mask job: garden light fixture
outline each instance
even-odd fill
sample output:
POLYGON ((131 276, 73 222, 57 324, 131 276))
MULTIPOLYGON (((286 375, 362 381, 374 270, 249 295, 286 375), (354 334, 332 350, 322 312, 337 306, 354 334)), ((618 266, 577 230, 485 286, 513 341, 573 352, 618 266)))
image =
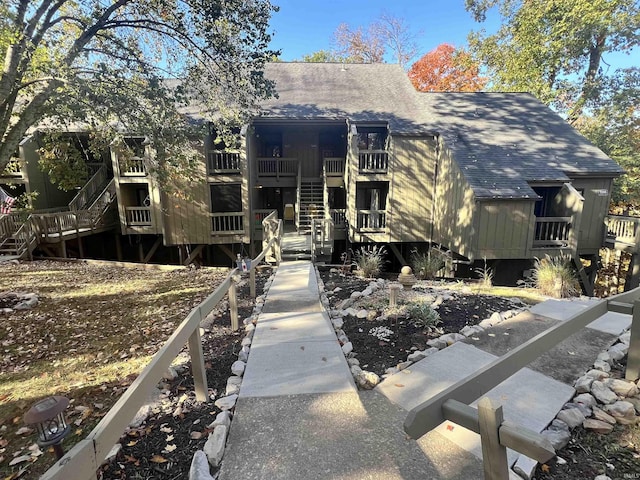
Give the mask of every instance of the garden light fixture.
POLYGON ((69 399, 62 396, 51 396, 36 403, 24 414, 24 422, 29 425, 35 425, 38 432, 38 438, 37 442, 40 447, 44 447, 53 446, 54 452, 59 460, 64 454, 61 444, 63 439, 70 432, 70 427, 66 422, 64 412, 69 404, 69 399))

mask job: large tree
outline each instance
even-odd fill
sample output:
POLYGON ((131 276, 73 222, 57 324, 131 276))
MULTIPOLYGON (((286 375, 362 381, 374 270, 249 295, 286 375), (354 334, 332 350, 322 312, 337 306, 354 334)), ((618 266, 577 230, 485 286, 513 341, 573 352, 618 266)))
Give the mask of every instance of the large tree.
POLYGON ((365 29, 359 27, 354 29, 345 23, 340 24, 334 33, 334 41, 336 48, 333 57, 351 63, 383 63, 385 55, 393 56, 395 61, 403 67, 417 54, 416 33, 412 32, 404 20, 386 13, 382 13, 379 18, 374 21, 365 29))
POLYGON ((502 90, 531 92, 543 101, 566 113, 570 121, 575 122, 583 112, 587 104, 598 97, 602 83, 607 74, 606 56, 610 51, 628 51, 639 43, 640 7, 635 0, 466 0, 467 9, 472 12, 478 21, 483 21, 488 10, 493 7, 498 7, 502 18, 502 26, 496 34, 487 35, 483 32, 475 33, 470 36, 471 50, 487 68, 493 87, 502 90))
POLYGON ((436 92, 459 91, 466 92, 482 90, 487 80, 480 76, 478 63, 474 62, 469 53, 463 49, 457 49, 453 46, 445 43, 440 45, 426 54, 413 64, 408 73, 410 79, 416 89, 425 92, 436 92))
POLYGON ((55 129, 78 128, 97 130, 110 128, 109 135, 118 130, 148 137, 153 145, 159 173, 172 166, 187 163, 194 158, 185 147, 195 126, 184 113, 193 113, 195 103, 200 117, 216 122, 219 131, 238 123, 255 108, 257 100, 272 94, 272 84, 263 77, 263 66, 275 53, 268 50, 268 21, 275 7, 267 0, 5 0, 0 7, 0 53, 4 61, 0 82, 0 172, 4 169, 21 140, 30 129, 51 127, 55 129))

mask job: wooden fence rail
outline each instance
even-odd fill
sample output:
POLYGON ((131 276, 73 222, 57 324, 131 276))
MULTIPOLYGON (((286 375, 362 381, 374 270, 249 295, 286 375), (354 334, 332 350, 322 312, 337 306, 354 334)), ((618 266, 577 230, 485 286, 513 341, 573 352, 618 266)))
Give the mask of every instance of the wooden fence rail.
MULTIPOLYGON (((115 404, 86 438, 75 445, 42 476, 40 480, 65 480, 69 479, 86 480, 97 478, 96 471, 128 426, 134 415, 147 399, 149 394, 157 384, 162 375, 181 351, 184 345, 188 343, 197 400, 203 402, 208 400, 206 373, 199 328, 202 321, 228 293, 233 328, 238 329, 238 319, 236 289, 234 277, 239 273, 237 268, 232 270, 212 294, 191 311, 119 400, 115 404)), ((250 262, 252 296, 255 295, 255 268, 269 250, 280 244, 280 239, 274 235, 259 256, 250 262)))
MULTIPOLYGON (((635 381, 640 375, 640 288, 592 303, 593 305, 577 313, 565 321, 539 334, 520 346, 514 349, 452 385, 414 408, 410 411, 404 423, 404 430, 410 437, 417 439, 429 432, 448 418, 447 407, 452 400, 467 405, 484 395, 490 390, 568 337, 572 335, 609 311, 632 313, 633 318, 629 348, 626 378, 635 381)), ((495 476, 485 476, 486 479, 503 478, 499 474, 495 476)))

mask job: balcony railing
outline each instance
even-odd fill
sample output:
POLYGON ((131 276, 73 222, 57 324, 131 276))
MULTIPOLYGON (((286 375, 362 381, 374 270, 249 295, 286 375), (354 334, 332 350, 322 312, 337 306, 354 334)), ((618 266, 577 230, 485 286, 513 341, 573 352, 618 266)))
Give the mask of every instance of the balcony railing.
POLYGON ((212 234, 218 234, 222 233, 227 234, 244 234, 244 216, 243 212, 220 212, 216 213, 210 213, 212 220, 212 234))
POLYGON ((384 150, 361 150, 359 153, 359 173, 388 173, 388 152, 384 150))
POLYGON ((533 248, 558 247, 568 247, 570 238, 572 217, 537 217, 536 219, 533 243, 533 248))
POLYGON ((611 246, 610 242, 614 243, 614 248, 632 252, 636 251, 640 245, 640 218, 634 217, 608 215, 606 219, 607 231, 607 243, 611 246))
POLYGON ((140 157, 134 157, 127 160, 122 160, 120 164, 120 176, 147 176, 147 171, 144 163, 144 159, 140 157))
POLYGON ((151 207, 125 207, 126 217, 126 222, 127 226, 131 227, 146 226, 152 226, 151 207))
POLYGON ((346 225, 346 209, 330 209, 330 216, 334 224, 334 228, 344 228, 346 225))
POLYGON ((258 176, 261 177, 295 177, 298 173, 298 158, 285 158, 270 157, 266 158, 257 158, 258 176))
POLYGON ((13 157, 9 161, 4 170, 0 173, 0 177, 23 177, 22 166, 20 159, 13 157))
POLYGON ((345 158, 341 158, 326 157, 324 160, 324 169, 326 177, 340 177, 344 175, 345 169, 345 158))
POLYGON ((386 210, 357 210, 357 231, 383 231, 386 227, 386 210))
POLYGON ((222 174, 233 174, 241 172, 241 165, 240 154, 239 152, 219 151, 212 151, 208 153, 208 171, 209 175, 222 174))

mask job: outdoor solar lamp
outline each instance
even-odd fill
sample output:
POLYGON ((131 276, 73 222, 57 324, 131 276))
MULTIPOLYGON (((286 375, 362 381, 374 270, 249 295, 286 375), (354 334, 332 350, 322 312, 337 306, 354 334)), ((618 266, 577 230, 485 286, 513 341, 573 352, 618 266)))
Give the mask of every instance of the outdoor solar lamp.
POLYGON ((38 433, 38 438, 37 442, 40 447, 44 447, 53 446, 54 452, 59 460, 64 454, 61 444, 63 439, 70 432, 70 427, 67 423, 65 417, 64 412, 69 404, 69 399, 62 396, 51 396, 36 403, 24 414, 24 422, 29 425, 35 425, 38 433))

